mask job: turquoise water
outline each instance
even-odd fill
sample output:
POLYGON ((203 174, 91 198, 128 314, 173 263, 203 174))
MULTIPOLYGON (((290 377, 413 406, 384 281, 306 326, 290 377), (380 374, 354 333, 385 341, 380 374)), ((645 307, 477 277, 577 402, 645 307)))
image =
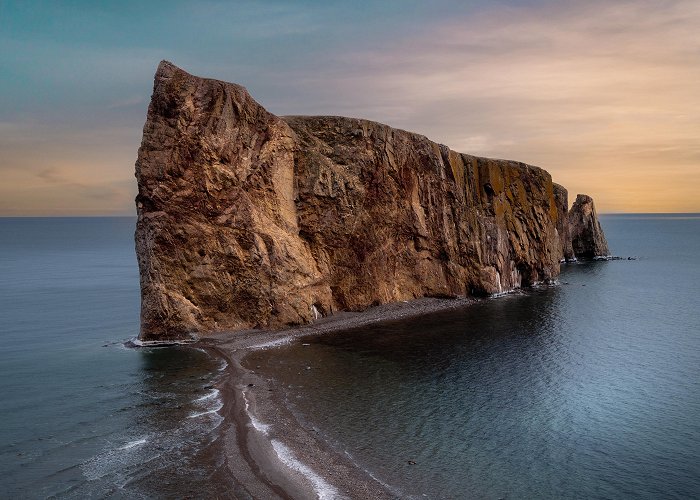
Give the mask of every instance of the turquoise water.
POLYGON ((467 309, 321 338, 306 338, 286 347, 257 353, 248 362, 278 380, 284 380, 288 401, 308 424, 405 498, 649 498, 700 498, 700 215, 662 216, 603 216, 602 223, 614 255, 637 256, 638 260, 564 264, 560 285, 489 300, 467 309))
POLYGON ((215 492, 219 486, 210 484, 209 477, 219 466, 215 457, 200 455, 216 435, 215 430, 222 418, 215 412, 221 401, 212 387, 221 367, 218 361, 195 349, 126 349, 122 343, 138 335, 139 285, 133 241, 135 218, 68 218, 64 219, 0 219, 0 405, 0 498, 41 498, 51 496, 66 498, 133 498, 215 492))

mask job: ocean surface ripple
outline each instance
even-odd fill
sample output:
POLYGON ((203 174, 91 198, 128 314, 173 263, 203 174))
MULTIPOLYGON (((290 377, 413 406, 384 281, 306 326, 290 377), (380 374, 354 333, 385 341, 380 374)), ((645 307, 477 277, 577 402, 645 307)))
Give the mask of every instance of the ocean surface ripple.
POLYGON ((133 245, 134 218, 77 218, 29 219, 0 219, 0 305, 3 348, 0 352, 0 437, 0 498, 148 498, 168 496, 217 496, 219 486, 212 485, 211 475, 219 466, 217 457, 206 453, 223 418, 217 413, 222 401, 213 385, 221 375, 221 361, 193 348, 155 348, 127 349, 123 343, 137 335, 139 315, 139 280, 133 245))
MULTIPOLYGON (((564 265, 559 285, 500 297, 466 309, 319 338, 309 338, 254 351, 248 360, 283 389, 297 417, 374 476, 410 498, 697 498, 700 492, 700 292, 700 215, 654 215, 605 216, 601 217, 613 253, 638 259, 564 265)), ((138 273, 133 246, 134 218, 0 219, 0 313, 3 348, 0 352, 0 498, 52 497, 85 498, 215 497, 229 494, 220 453, 213 453, 220 423, 221 396, 215 387, 224 367, 204 352, 188 347, 127 349, 122 344, 137 334, 139 313, 138 273)))
POLYGON ((255 353, 250 361, 270 377, 284 382, 288 400, 300 417, 380 479, 399 488, 407 498, 696 498, 700 493, 700 273, 696 252, 700 245, 700 216, 667 217, 657 216, 603 216, 602 223, 615 255, 636 256, 637 260, 564 264, 558 286, 500 297, 463 310, 437 314, 417 320, 369 328, 342 335, 308 338, 274 350, 255 353))

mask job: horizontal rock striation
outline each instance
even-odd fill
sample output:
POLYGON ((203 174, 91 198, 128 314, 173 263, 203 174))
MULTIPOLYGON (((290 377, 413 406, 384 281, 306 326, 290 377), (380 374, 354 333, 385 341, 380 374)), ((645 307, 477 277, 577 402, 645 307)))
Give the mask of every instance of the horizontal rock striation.
POLYGON ((142 291, 141 338, 146 340, 182 338, 194 333, 255 328, 277 328, 305 323, 340 310, 360 311, 372 305, 427 296, 444 297, 497 294, 557 277, 560 260, 602 254, 604 238, 591 203, 569 214, 566 189, 552 183, 551 176, 540 168, 513 161, 488 159, 457 153, 420 135, 366 120, 336 117, 276 117, 265 110, 239 85, 195 77, 165 61, 159 65, 136 167, 138 184, 136 244, 142 291))

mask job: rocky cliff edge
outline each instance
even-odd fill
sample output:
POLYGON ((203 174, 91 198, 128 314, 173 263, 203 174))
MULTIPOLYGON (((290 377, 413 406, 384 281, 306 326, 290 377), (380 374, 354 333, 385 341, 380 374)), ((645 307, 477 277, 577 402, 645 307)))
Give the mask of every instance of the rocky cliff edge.
POLYGON ((163 60, 158 68, 135 171, 138 180, 136 246, 141 282, 141 339, 148 340, 174 339, 211 331, 285 327, 305 323, 340 310, 359 311, 373 305, 427 296, 438 297, 476 296, 499 293, 557 278, 560 260, 608 254, 591 198, 580 194, 569 212, 567 194, 544 169, 518 162, 484 158, 458 153, 423 136, 362 119, 335 117, 278 117, 264 110, 242 86, 193 76, 163 60))

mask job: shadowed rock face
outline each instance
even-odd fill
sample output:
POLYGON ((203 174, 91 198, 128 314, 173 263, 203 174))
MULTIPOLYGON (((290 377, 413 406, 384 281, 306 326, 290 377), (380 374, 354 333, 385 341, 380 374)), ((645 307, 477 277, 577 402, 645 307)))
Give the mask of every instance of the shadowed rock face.
MULTIPOLYGON (((494 294, 557 277, 560 259, 574 256, 569 231, 566 189, 552 183, 551 176, 543 169, 518 162, 481 158, 459 153, 419 135, 365 120, 336 117, 277 117, 264 110, 241 86, 193 76, 167 62, 160 63, 136 166, 138 184, 136 244, 142 291, 141 338, 145 340, 181 338, 193 333, 261 327, 277 328, 309 322, 339 310, 362 310, 372 305, 427 296, 447 297, 494 294)), ((593 210, 583 224, 577 224, 576 237, 583 242, 590 231, 603 236, 593 210)))
POLYGON ((572 247, 577 257, 587 259, 609 255, 608 245, 604 234, 599 222, 592 197, 585 195, 579 194, 576 199, 568 215, 568 222, 572 247))
POLYGON ((568 192, 563 186, 554 183, 554 197, 557 210, 557 215, 556 226, 560 239, 562 251, 562 257, 566 262, 575 261, 577 258, 572 246, 568 215, 568 192))

